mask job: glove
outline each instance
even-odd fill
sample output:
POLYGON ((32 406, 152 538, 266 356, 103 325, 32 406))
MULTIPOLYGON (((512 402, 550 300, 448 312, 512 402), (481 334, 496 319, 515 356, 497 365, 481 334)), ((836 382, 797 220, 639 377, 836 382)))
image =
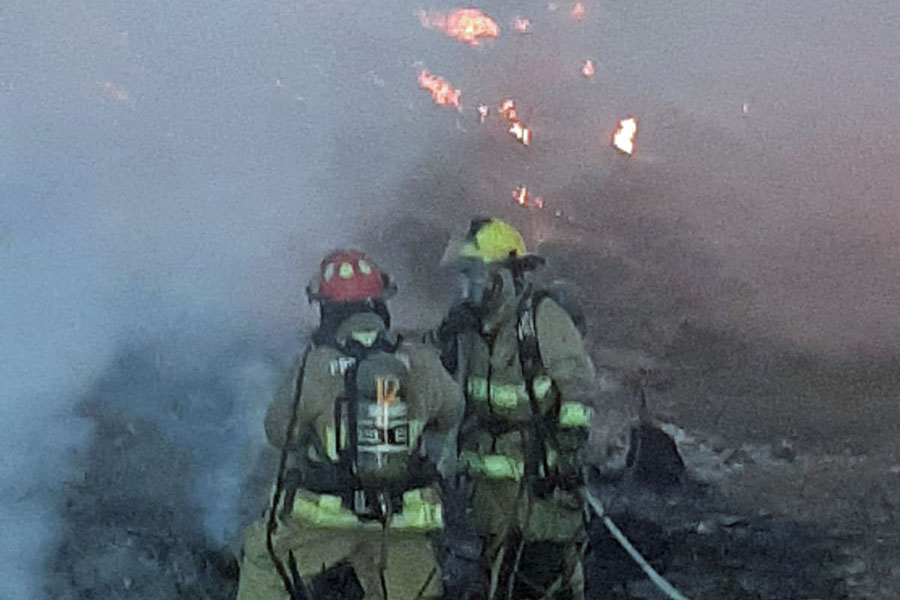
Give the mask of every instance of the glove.
POLYGON ((466 599, 478 589, 480 583, 482 542, 474 527, 469 507, 471 492, 471 484, 465 476, 459 475, 442 481, 442 492, 445 517, 445 527, 439 553, 445 597, 466 599))

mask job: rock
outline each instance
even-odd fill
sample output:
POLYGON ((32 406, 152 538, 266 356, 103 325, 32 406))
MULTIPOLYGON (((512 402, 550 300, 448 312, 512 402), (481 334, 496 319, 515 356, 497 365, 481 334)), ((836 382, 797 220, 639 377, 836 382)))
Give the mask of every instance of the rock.
POLYGON ((786 440, 782 440, 778 446, 772 450, 772 454, 773 458, 787 462, 793 462, 796 457, 796 454, 792 444, 786 440))
POLYGON ((844 572, 850 575, 858 575, 863 573, 867 570, 867 566, 866 562, 862 559, 857 557, 844 566, 844 572))

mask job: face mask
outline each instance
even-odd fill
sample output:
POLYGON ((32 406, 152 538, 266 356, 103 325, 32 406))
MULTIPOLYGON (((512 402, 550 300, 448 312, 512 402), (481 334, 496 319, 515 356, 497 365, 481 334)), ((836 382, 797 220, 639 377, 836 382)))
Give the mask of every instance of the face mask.
POLYGON ((464 269, 465 281, 464 298, 470 303, 479 306, 489 304, 503 291, 503 279, 495 269, 489 267, 480 261, 474 261, 464 269))

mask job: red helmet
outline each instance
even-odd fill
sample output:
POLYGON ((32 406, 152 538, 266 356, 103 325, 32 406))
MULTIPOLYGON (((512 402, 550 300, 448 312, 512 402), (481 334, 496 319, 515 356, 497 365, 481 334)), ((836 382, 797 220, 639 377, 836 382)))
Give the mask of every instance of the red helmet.
POLYGON ((386 299, 395 289, 388 276, 373 262, 361 252, 354 250, 338 250, 331 253, 322 260, 318 275, 307 289, 310 300, 325 300, 337 302, 357 302, 369 299, 386 299))

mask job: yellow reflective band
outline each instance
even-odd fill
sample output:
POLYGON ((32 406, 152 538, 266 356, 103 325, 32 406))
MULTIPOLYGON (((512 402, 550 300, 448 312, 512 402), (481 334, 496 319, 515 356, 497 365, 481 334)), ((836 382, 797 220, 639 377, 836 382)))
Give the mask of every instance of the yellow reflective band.
POLYGON ((460 461, 470 474, 491 479, 509 479, 519 481, 524 475, 525 470, 523 461, 503 455, 480 455, 471 451, 462 451, 460 455, 460 461))
POLYGON ((590 423, 593 413, 593 408, 577 402, 563 402, 560 407, 559 422, 559 427, 587 427, 590 423))
POLYGON ((292 515, 297 518, 319 527, 328 528, 346 528, 358 526, 359 520, 353 512, 347 509, 343 508, 341 498, 337 496, 324 494, 317 497, 313 495, 309 498, 302 494, 298 494, 295 498, 292 510, 292 515))
MULTIPOLYGON (((523 402, 528 402, 527 392, 524 384, 508 384, 492 383, 490 387, 490 399, 491 403, 500 408, 514 408, 523 402)), ((468 378, 467 385, 467 392, 470 399, 477 401, 486 401, 488 387, 487 380, 483 377, 473 377, 468 378)), ((548 384, 543 391, 544 395, 549 388, 548 384)), ((543 394, 538 394, 538 398, 542 398, 543 394)))
MULTIPOLYGON (((340 496, 325 494, 319 495, 301 491, 295 498, 292 508, 292 516, 316 527, 328 528, 381 529, 381 524, 376 521, 362 521, 350 510, 344 507, 340 496)), ((443 528, 442 504, 438 501, 431 501, 426 499, 422 488, 408 491, 403 494, 403 510, 391 518, 390 527, 394 529, 426 531, 443 528)))
MULTIPOLYGON (((325 434, 326 438, 325 443, 325 449, 328 456, 332 461, 338 461, 338 452, 335 428, 331 424, 325 427, 325 434)), ((342 433, 343 431, 345 428, 342 428, 342 433)), ((342 444, 344 441, 342 438, 342 444)))
POLYGON ((482 377, 470 377, 467 382, 467 393, 473 400, 484 401, 487 397, 487 380, 482 377))
POLYGON ((409 490, 403 494, 403 507, 402 512, 391 519, 391 527, 395 529, 405 529, 428 530, 439 529, 443 527, 442 507, 440 503, 426 500, 421 489, 409 490))
POLYGON ((552 379, 544 375, 534 377, 533 384, 533 390, 537 399, 543 399, 552 387, 552 379))
POLYGON ((504 384, 498 385, 490 385, 491 402, 498 407, 509 408, 515 408, 518 404, 520 397, 520 391, 524 391, 524 386, 520 386, 504 384))

